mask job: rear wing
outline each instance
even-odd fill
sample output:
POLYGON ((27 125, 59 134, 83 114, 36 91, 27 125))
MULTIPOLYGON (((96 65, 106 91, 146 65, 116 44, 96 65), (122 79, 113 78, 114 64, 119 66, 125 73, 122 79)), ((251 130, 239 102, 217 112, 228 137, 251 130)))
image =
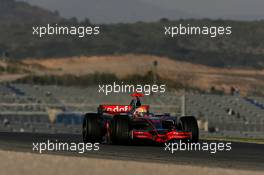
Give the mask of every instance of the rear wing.
MULTIPOLYGON (((101 113, 115 114, 126 113, 130 112, 132 110, 132 106, 130 105, 100 105, 98 108, 98 112, 101 113)), ((143 105, 138 108, 141 108, 145 110, 145 111, 149 111, 149 105, 143 105)))

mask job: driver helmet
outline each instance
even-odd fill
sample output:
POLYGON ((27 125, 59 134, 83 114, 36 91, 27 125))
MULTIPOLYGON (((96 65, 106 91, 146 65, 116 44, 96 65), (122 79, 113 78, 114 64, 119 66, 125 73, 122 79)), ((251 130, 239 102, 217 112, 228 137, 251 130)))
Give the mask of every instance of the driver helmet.
POLYGON ((140 107, 136 109, 134 113, 134 116, 139 117, 143 117, 144 115, 147 111, 145 108, 140 107))

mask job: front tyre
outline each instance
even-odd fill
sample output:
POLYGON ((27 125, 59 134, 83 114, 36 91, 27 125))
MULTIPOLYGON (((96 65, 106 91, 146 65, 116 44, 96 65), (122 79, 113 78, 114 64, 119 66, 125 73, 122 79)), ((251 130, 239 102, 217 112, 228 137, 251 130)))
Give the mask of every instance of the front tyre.
POLYGON ((192 137, 191 137, 190 141, 193 142, 197 143, 199 140, 199 130, 196 118, 192 116, 187 116, 185 117, 181 117, 180 120, 181 125, 183 130, 186 131, 190 132, 192 133, 192 137))
POLYGON ((111 139, 114 145, 115 144, 125 145, 129 144, 130 140, 130 120, 129 116, 125 115, 116 115, 113 119, 111 125, 111 139))

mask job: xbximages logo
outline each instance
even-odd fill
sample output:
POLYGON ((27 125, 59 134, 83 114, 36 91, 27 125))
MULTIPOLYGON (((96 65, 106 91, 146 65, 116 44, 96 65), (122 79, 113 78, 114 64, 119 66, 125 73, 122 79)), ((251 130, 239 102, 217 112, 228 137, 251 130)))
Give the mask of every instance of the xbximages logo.
POLYGON ((111 93, 134 93, 132 92, 144 93, 144 95, 149 95, 153 93, 165 93, 166 91, 166 85, 162 84, 161 85, 153 84, 154 85, 147 84, 143 85, 139 84, 135 85, 131 85, 125 84, 122 82, 119 84, 115 82, 112 83, 114 84, 98 85, 98 92, 103 94, 108 95, 111 93))
POLYGON ((59 151, 65 151, 76 152, 80 154, 82 154, 88 151, 97 151, 100 149, 99 144, 100 143, 77 143, 73 142, 69 143, 65 142, 58 142, 57 139, 54 143, 54 141, 47 140, 46 142, 42 142, 38 143, 39 142, 33 142, 32 145, 32 151, 37 152, 39 152, 41 155, 43 152, 50 151, 48 152, 59 151))
POLYGON ((100 27, 94 26, 96 27, 88 26, 58 26, 58 24, 52 25, 48 24, 45 26, 36 26, 32 27, 32 34, 41 38, 47 35, 63 35, 76 36, 80 38, 84 38, 85 36, 94 35, 99 35, 100 33, 100 27))

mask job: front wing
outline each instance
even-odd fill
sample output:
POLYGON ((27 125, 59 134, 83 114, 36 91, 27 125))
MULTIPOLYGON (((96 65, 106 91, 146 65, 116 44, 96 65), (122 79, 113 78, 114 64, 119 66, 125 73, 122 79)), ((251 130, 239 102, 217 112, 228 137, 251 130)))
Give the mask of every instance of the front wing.
POLYGON ((179 131, 171 131, 164 134, 160 134, 156 133, 153 134, 147 131, 141 131, 133 130, 132 129, 131 134, 132 139, 144 139, 151 140, 158 143, 164 143, 173 140, 190 139, 191 139, 192 134, 191 132, 179 131))

